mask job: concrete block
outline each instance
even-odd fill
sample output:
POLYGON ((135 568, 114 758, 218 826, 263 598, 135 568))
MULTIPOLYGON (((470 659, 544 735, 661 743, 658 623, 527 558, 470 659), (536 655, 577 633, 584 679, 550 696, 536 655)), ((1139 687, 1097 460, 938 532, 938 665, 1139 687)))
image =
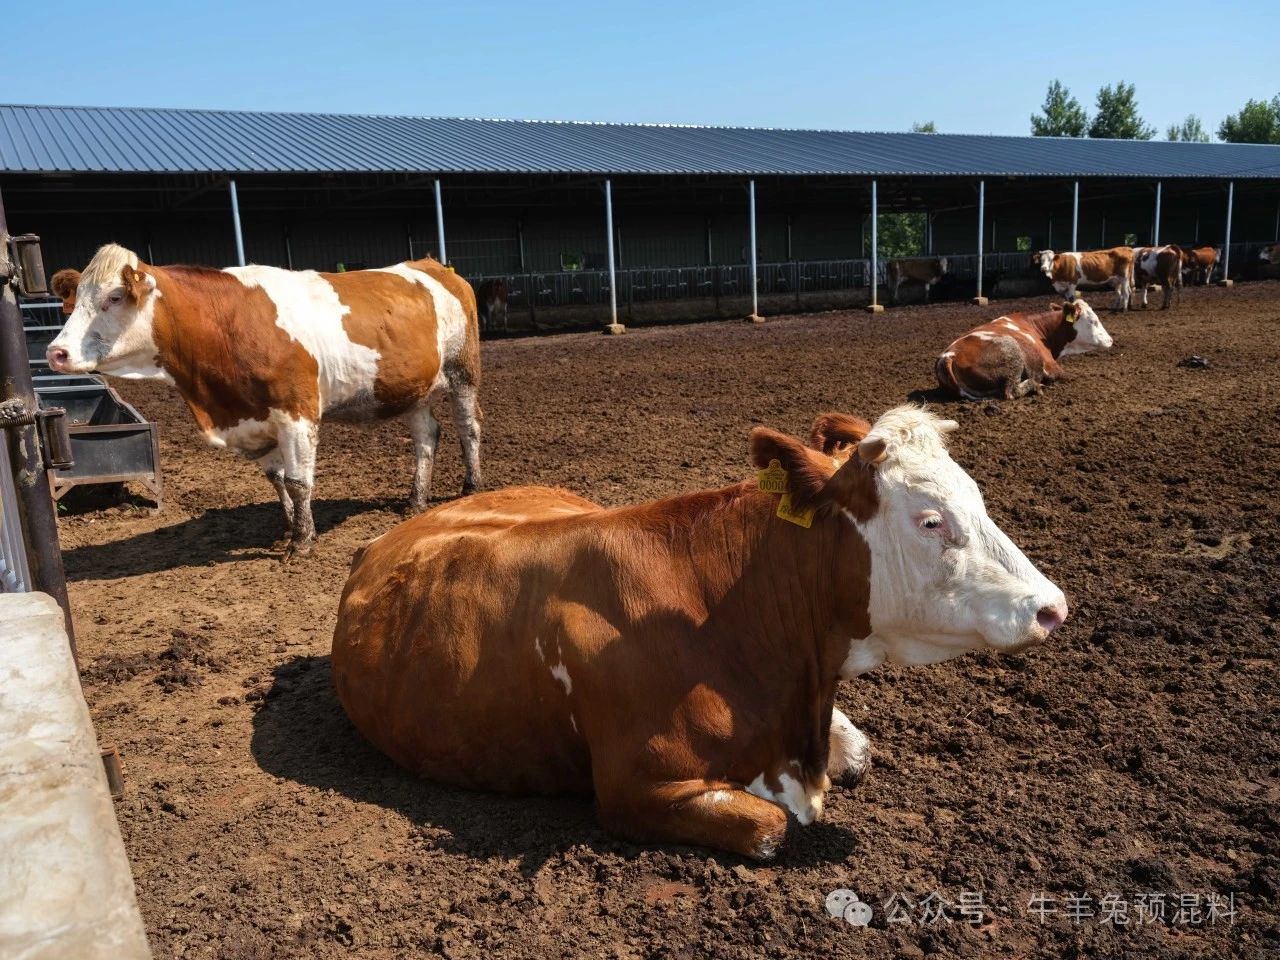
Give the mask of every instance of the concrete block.
POLYGON ((989 298, 984 296, 977 296, 971 299, 972 305, 987 307, 989 303, 989 298))
POLYGON ((1228 278, 1219 281, 1217 285, 1224 288, 1230 288, 1234 286, 1234 281, 1228 278))
POLYGON ((870 304, 865 307, 866 312, 876 314, 884 312, 884 304, 874 303, 876 304, 870 304))
POLYGON ((618 323, 611 323, 604 326, 603 332, 608 335, 620 335, 625 334, 626 330, 625 325, 618 323))
POLYGON ((151 957, 135 897, 133 879, 121 839, 96 739, 68 645, 61 608, 46 594, 0 594, 0 795, 0 956, 14 960, 41 960, 57 958, 140 960, 151 957))

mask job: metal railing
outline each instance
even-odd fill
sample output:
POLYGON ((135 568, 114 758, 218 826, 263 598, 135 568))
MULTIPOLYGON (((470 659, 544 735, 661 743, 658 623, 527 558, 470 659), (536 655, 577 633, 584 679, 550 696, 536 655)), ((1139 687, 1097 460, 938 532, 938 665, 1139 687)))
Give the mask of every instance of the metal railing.
POLYGON ((7 456, 0 455, 0 592, 27 592, 32 589, 20 516, 18 499, 11 465, 7 456))

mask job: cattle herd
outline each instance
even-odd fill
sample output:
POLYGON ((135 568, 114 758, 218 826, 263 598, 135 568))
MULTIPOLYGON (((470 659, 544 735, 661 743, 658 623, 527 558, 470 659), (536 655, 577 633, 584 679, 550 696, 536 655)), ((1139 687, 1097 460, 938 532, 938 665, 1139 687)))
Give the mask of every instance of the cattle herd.
MULTIPOLYGON (((499 792, 594 793, 601 822, 618 834, 643 841, 693 843, 764 859, 777 853, 791 816, 803 826, 818 818, 832 780, 857 780, 868 765, 869 741, 834 705, 837 685, 886 663, 933 664, 973 650, 1015 651, 1047 639, 1068 617, 1067 599, 989 518, 976 483, 947 453, 947 437, 958 425, 916 406, 895 406, 872 423, 844 413, 818 414, 806 442, 757 426, 745 451, 758 472, 737 484, 609 510, 563 489, 521 486, 476 494, 480 479, 480 358, 477 296, 466 281, 432 259, 337 275, 254 266, 223 269, 151 266, 123 247, 108 244, 81 272, 63 271, 53 279, 68 319, 46 355, 53 370, 163 379, 176 387, 208 440, 257 461, 279 496, 290 533, 286 557, 309 550, 316 538, 310 507, 320 420, 404 417, 416 447, 410 518, 357 551, 339 605, 331 664, 338 697, 361 734, 400 764, 433 780, 499 792), (426 510, 439 428, 430 405, 450 400, 467 467, 462 498, 426 510)), ((1111 285, 1120 310, 1157 282, 1169 300, 1186 271, 1208 283, 1217 251, 1168 247, 1034 254, 1034 262, 1067 300, 1042 313, 1001 316, 955 339, 935 361, 935 376, 945 392, 964 399, 1025 397, 1060 375, 1059 357, 1112 345, 1095 311, 1075 294, 1080 284, 1111 285)), ((938 277, 890 265, 893 281, 938 277)), ((486 289, 483 310, 501 298, 486 289)), ((1261 255, 1280 262, 1280 246, 1261 255)))

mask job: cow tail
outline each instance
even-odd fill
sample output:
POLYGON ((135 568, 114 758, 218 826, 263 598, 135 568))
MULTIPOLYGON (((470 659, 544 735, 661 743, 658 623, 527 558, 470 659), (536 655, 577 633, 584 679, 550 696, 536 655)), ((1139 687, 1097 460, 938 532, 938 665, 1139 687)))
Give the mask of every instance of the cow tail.
POLYGON ((959 385, 954 372, 953 357, 944 354, 938 358, 935 364, 935 376, 939 385, 943 390, 956 395, 960 395, 959 385))

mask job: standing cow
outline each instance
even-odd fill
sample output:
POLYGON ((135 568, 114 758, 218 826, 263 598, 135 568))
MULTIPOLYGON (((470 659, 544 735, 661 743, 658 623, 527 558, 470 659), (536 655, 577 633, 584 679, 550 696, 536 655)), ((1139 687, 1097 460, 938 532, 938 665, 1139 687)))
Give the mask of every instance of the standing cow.
POLYGON ((1162 309, 1168 309, 1175 289, 1180 300, 1182 285, 1182 272, 1186 257, 1185 252, 1174 244, 1157 247, 1134 247, 1134 273, 1135 292, 1141 291, 1143 309, 1148 306, 1149 287, 1153 284, 1161 285, 1163 296, 1162 309))
POLYGON ((952 342, 935 362, 935 377, 944 391, 962 399, 1013 399, 1039 392, 1042 385, 1060 378, 1063 372, 1057 361, 1060 356, 1112 348, 1113 342, 1094 311, 1084 300, 1074 300, 1038 314, 1013 314, 1001 317, 978 327, 952 342))
POLYGON ((885 268, 893 306, 898 303, 899 290, 902 283, 912 281, 923 284, 925 303, 929 302, 931 287, 942 279, 947 274, 948 268, 947 258, 922 258, 890 260, 885 268))
POLYGON ((440 506, 389 531, 358 553, 341 599, 331 656, 335 689, 352 722, 374 745, 420 776, 475 789, 553 794, 594 792, 599 818, 608 829, 639 841, 699 844, 758 858, 772 857, 785 837, 789 812, 803 826, 819 818, 830 777, 864 761, 865 739, 833 706, 837 684, 888 662, 911 665, 941 662, 971 650, 1016 651, 1045 640, 1068 616, 1064 593, 1039 572, 987 515, 977 485, 947 454, 944 434, 957 427, 914 406, 886 412, 872 427, 848 417, 854 449, 842 459, 765 428, 753 430, 749 447, 760 476, 728 487, 607 510, 567 491, 528 486, 484 494, 440 506))
POLYGON ((499 278, 491 278, 481 282, 476 289, 476 293, 479 318, 484 329, 489 330, 506 330, 508 321, 508 307, 509 289, 506 280, 499 278))
POLYGON ((1183 267, 1190 272, 1192 283, 1209 284, 1220 257, 1220 249, 1216 247, 1207 245, 1201 245, 1187 249, 1183 267))
POLYGON ((476 303, 470 284, 431 258, 379 269, 330 274, 253 265, 225 269, 148 265, 124 247, 109 244, 98 251, 74 286, 74 309, 46 353, 50 369, 60 373, 98 372, 126 378, 160 378, 176 386, 209 442, 257 461, 279 496, 291 534, 287 556, 311 551, 315 537, 311 506, 319 424, 322 418, 358 420, 404 416, 415 439, 417 461, 410 507, 426 508, 440 427, 429 409, 433 398, 449 394, 465 457, 464 495, 480 483, 480 359, 476 303))
POLYGON ((1134 271, 1134 253, 1132 248, 1123 246, 1104 250, 1056 253, 1051 250, 1044 250, 1031 254, 1033 267, 1040 270, 1050 280, 1057 291, 1068 299, 1074 298, 1081 284, 1109 285, 1115 290, 1117 297, 1115 310, 1128 310, 1133 287, 1134 271))

